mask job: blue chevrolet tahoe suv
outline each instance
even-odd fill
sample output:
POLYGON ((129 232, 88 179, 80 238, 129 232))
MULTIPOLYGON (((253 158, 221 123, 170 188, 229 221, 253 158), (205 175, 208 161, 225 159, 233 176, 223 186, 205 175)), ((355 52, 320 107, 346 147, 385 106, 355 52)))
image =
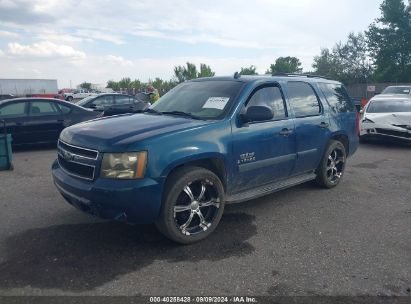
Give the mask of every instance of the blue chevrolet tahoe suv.
POLYGON ((343 175, 347 158, 356 151, 358 144, 358 118, 354 105, 341 83, 318 77, 304 76, 241 76, 237 74, 233 77, 217 77, 194 80, 180 84, 164 96, 143 113, 104 118, 75 125, 65 129, 61 134, 58 145, 58 158, 51 167, 55 185, 62 195, 70 204, 83 211, 107 219, 113 219, 130 223, 154 223, 163 234, 174 241, 184 244, 196 242, 208 236, 216 227, 222 216, 225 204, 250 200, 282 189, 313 180, 323 187, 330 188, 337 186, 343 175))

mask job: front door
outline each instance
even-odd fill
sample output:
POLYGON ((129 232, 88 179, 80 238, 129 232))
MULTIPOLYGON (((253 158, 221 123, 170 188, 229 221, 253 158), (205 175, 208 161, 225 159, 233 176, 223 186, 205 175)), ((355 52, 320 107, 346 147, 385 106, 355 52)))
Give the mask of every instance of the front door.
MULTIPOLYGON (((23 101, 17 102, 11 102, 1 106, 0 109, 0 121, 4 120, 6 124, 6 132, 12 135, 13 145, 25 144, 29 137, 25 135, 24 130, 27 118, 27 103, 23 101)), ((0 127, 0 132, 3 132, 3 122, 1 122, 0 127)))
POLYGON ((61 132, 64 128, 64 118, 60 110, 53 102, 45 100, 30 101, 29 114, 27 122, 26 127, 31 136, 31 143, 38 143, 53 142, 57 140, 61 132))
POLYGON ((250 122, 249 124, 233 125, 233 169, 235 173, 233 179, 233 187, 232 192, 238 192, 263 185, 274 181, 288 177, 291 173, 295 162, 296 154, 294 124, 293 120, 289 117, 287 109, 280 86, 276 84, 270 84, 256 89, 251 95, 244 109, 250 106, 263 105, 271 107, 274 113, 274 117, 271 121, 255 122, 250 122))

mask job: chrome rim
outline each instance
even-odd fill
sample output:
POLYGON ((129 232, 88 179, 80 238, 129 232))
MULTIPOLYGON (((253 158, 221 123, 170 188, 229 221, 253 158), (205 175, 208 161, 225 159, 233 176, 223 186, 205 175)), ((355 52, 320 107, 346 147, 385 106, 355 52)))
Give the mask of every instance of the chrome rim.
POLYGON ((182 234, 187 235, 193 235, 201 233, 209 229, 212 225, 218 213, 220 206, 220 198, 216 187, 209 179, 204 179, 191 182, 185 186, 179 195, 175 204, 174 205, 174 216, 175 224, 182 234))
POLYGON ((345 157, 343 151, 339 148, 335 148, 330 154, 327 160, 327 163, 326 172, 328 180, 332 183, 336 183, 342 177, 345 165, 345 157))

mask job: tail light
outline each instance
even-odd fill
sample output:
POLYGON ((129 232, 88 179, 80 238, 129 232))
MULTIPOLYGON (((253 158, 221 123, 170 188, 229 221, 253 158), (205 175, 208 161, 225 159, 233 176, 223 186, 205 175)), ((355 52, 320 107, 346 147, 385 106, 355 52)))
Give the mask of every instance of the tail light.
POLYGON ((357 136, 360 136, 360 114, 357 110, 356 115, 356 132, 357 136))

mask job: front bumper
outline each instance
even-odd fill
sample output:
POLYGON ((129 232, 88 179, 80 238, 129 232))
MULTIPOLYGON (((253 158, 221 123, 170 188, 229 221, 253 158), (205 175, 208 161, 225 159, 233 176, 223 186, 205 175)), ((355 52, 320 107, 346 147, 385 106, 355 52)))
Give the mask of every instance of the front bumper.
POLYGON ((375 139, 382 138, 403 141, 407 142, 411 142, 411 131, 406 129, 387 125, 377 124, 365 123, 361 124, 360 136, 363 138, 375 139))
POLYGON ((118 180, 102 179, 98 178, 93 181, 89 181, 74 177, 66 173, 59 165, 56 160, 52 166, 52 174, 55 185, 66 201, 78 209, 84 212, 106 219, 113 219, 135 224, 145 224, 152 223, 158 216, 160 212, 163 186, 164 180, 158 181, 147 178, 139 180, 118 180))

